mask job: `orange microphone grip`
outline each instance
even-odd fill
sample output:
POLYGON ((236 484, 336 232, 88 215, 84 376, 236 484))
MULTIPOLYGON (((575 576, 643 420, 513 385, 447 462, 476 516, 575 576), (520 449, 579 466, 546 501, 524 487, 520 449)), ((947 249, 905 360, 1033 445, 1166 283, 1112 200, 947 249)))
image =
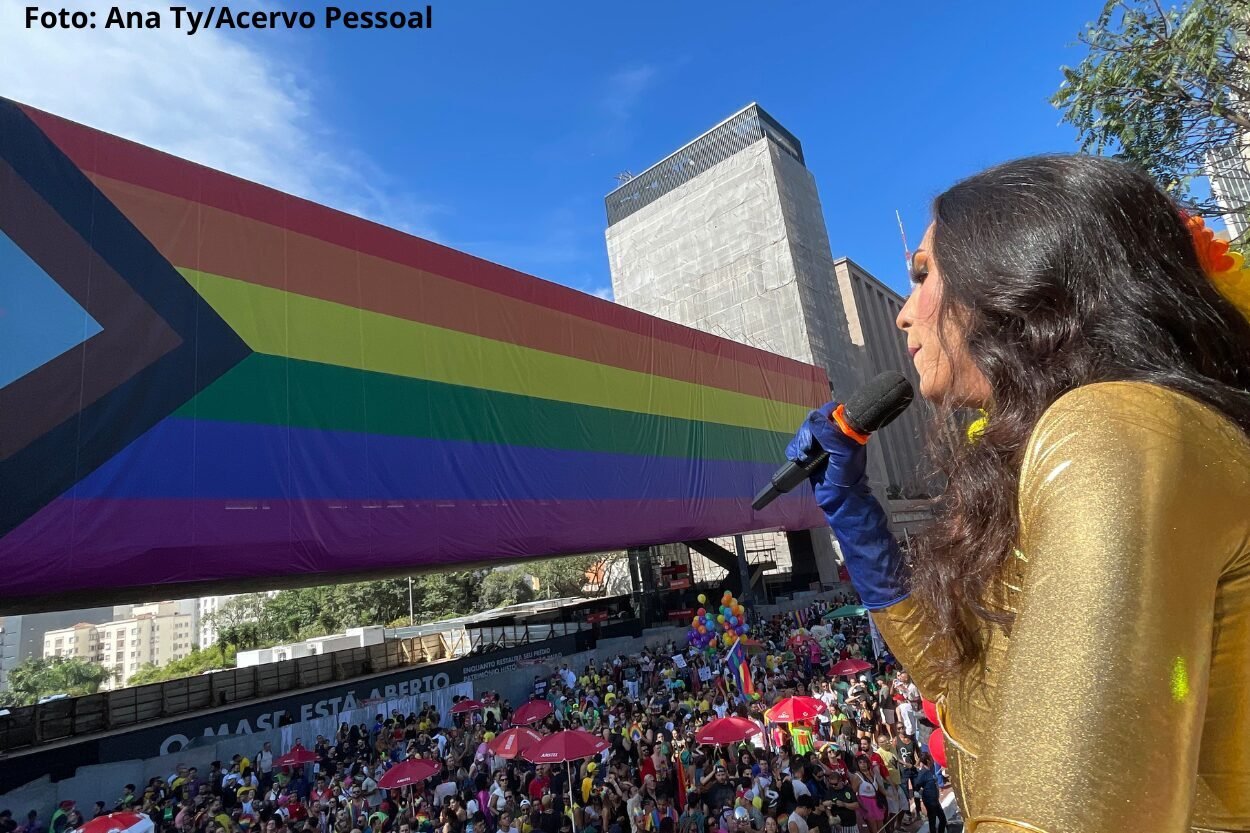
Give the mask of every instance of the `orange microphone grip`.
POLYGON ((845 415, 845 405, 839 404, 831 414, 831 418, 845 435, 853 439, 862 445, 866 445, 870 438, 868 434, 861 433, 852 427, 848 422, 845 415))

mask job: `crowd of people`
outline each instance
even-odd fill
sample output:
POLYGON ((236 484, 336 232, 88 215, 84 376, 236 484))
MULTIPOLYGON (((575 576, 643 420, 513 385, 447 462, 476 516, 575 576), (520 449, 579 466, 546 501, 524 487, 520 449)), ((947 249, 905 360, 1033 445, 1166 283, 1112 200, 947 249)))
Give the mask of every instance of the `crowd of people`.
POLYGON ((924 746, 928 733, 917 689, 886 653, 875 657, 866 616, 823 620, 844 598, 754 624, 747 654, 752 691, 740 691, 720 652, 669 643, 576 669, 564 664, 535 679, 531 698, 549 701, 552 714, 531 727, 543 735, 574 727, 602 736, 608 747, 596 756, 566 765, 532 765, 519 756, 507 760, 492 753, 489 741, 512 724, 512 704, 487 692, 478 710, 441 716, 432 705, 415 714, 378 715, 371 725, 342 725, 334 737, 317 737, 310 745, 317 763, 292 767, 275 765, 280 755, 267 744, 251 756, 213 762, 208 772, 181 765, 167 777, 123 786, 119 794, 85 812, 67 801, 45 823, 35 810, 19 820, 0 812, 0 833, 67 833, 91 817, 123 809, 149 815, 159 833, 652 833, 878 833, 888 821, 902 830, 916 829, 926 818, 930 833, 948 828, 940 798, 944 775, 924 746), (764 731, 728 747, 699 745, 694 733, 712 719, 734 715, 756 720, 764 731), (827 705, 824 714, 800 724, 770 724, 765 715, 772 702, 795 695, 815 698, 827 705), (378 783, 389 768, 413 756, 432 759, 440 770, 423 784, 385 790, 378 783), (829 677, 833 664, 856 657, 872 660, 872 669, 858 676, 829 677))

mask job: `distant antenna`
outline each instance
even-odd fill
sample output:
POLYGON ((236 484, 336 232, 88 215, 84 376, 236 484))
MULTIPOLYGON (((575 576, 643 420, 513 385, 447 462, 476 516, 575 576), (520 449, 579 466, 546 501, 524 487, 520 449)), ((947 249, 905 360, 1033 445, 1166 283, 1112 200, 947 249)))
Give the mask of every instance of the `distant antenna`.
POLYGON ((615 179, 620 183, 623 184, 633 179, 635 175, 630 170, 626 170, 615 175, 615 179))
POLYGON ((896 217, 898 224, 904 250, 905 260, 905 265, 909 279, 911 272, 911 253, 908 245, 900 212, 896 208, 896 217))

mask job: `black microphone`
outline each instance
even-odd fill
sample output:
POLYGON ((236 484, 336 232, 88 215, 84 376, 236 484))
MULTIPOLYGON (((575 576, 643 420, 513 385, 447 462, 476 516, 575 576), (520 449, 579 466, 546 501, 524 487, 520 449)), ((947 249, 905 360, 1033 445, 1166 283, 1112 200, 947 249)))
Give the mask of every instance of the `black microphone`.
MULTIPOLYGON (((901 373, 886 371, 873 378, 836 410, 830 419, 844 434, 865 443, 867 436, 886 426, 901 414, 913 402, 914 394, 912 385, 901 373)), ((761 510, 782 494, 790 491, 808 478, 810 474, 826 462, 829 453, 819 448, 810 459, 801 464, 790 461, 775 472, 769 485, 757 494, 752 505, 756 511, 761 510)))

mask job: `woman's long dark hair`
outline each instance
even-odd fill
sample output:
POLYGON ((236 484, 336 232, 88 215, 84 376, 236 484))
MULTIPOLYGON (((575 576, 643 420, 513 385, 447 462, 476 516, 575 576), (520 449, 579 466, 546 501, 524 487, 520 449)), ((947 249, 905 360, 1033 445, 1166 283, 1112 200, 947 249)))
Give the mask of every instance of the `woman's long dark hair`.
POLYGON ((1250 433, 1250 322, 1214 288, 1202 271, 1184 217, 1168 197, 1142 172, 1106 158, 1079 155, 1031 157, 997 166, 958 183, 934 201, 933 255, 944 286, 939 316, 957 323, 970 358, 987 378, 991 392, 988 426, 975 443, 966 438, 967 416, 939 406, 933 448, 936 465, 946 484, 934 524, 913 543, 913 595, 935 628, 942 649, 934 652, 943 672, 956 675, 984 659, 986 621, 1009 628, 1013 620, 998 587, 1019 535, 1018 484, 1026 443, 1041 416, 1062 394, 1089 383, 1129 380, 1157 384, 1204 402, 1250 433))

